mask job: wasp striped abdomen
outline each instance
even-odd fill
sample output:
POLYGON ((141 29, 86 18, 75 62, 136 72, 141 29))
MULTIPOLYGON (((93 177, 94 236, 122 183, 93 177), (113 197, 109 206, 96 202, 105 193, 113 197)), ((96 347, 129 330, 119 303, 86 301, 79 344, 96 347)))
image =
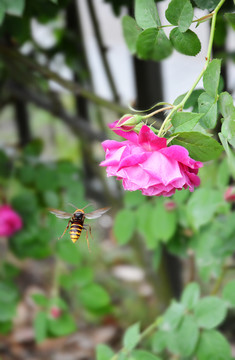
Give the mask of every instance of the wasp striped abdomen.
POLYGON ((83 221, 75 221, 77 220, 73 221, 72 222, 70 229, 70 237, 73 243, 75 243, 79 238, 81 234, 83 227, 83 221))

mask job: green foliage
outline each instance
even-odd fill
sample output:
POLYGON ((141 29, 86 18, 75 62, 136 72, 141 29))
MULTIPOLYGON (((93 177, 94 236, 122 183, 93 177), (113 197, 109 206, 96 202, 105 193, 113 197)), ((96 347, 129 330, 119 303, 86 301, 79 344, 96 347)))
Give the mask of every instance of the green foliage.
POLYGON ((206 9, 210 11, 214 9, 218 4, 220 0, 194 0, 194 1, 199 8, 202 9, 206 9))
POLYGON ((190 1, 188 0, 171 0, 171 1, 167 9, 165 14, 168 21, 172 24, 179 27, 179 32, 183 32, 187 31, 192 22, 193 18, 193 8, 190 1))
POLYGON ((110 298, 106 290, 101 286, 97 284, 93 283, 90 284, 85 286, 80 289, 78 293, 78 299, 87 309, 91 311, 95 311, 106 307, 109 306, 110 302, 110 298))
POLYGON ((111 348, 106 345, 102 344, 99 344, 96 349, 96 360, 110 360, 111 358, 114 354, 114 353, 111 348))
POLYGON ((156 27, 160 24, 159 20, 159 16, 157 10, 154 0, 135 0, 135 15, 136 21, 139 27, 146 29, 156 27))
POLYGON ((204 114, 202 118, 200 120, 200 124, 206 129, 212 129, 215 127, 217 120, 217 103, 214 98, 205 92, 204 92, 199 96, 198 101, 198 108, 199 112, 204 114))
POLYGON ((193 131, 196 125, 199 121, 202 116, 202 114, 194 113, 182 112, 178 112, 180 113, 176 113, 172 119, 172 123, 174 127, 174 132, 178 133, 179 132, 188 132, 193 131))
POLYGON ((200 52, 201 48, 201 44, 199 39, 196 34, 192 31, 188 30, 183 33, 182 33, 178 27, 176 27, 171 31, 170 36, 170 40, 176 50, 184 55, 195 56, 200 52))
POLYGON ((133 55, 136 51, 136 47, 137 39, 141 31, 136 22, 132 17, 125 15, 122 19, 123 33, 129 50, 133 55))
POLYGON ((141 59, 147 60, 149 59, 153 60, 158 61, 162 60, 170 55, 172 51, 172 47, 170 42, 163 31, 156 28, 148 28, 142 32, 141 33, 138 37, 136 45, 136 47, 138 55, 141 59))
POLYGON ((124 334, 123 341, 123 345, 127 351, 133 350, 139 341, 140 337, 140 325, 141 324, 137 323, 127 328, 127 329, 124 334))
POLYGON ((227 302, 228 300, 229 305, 234 307, 235 305, 235 280, 231 280, 233 281, 228 282, 225 286, 222 293, 223 297, 227 302))
POLYGON ((198 302, 200 295, 200 289, 198 283, 196 283, 195 282, 187 285, 184 290, 181 296, 181 301, 184 306, 189 310, 193 310, 198 302))
POLYGON ((122 245, 128 243, 131 239, 134 233, 136 222, 135 215, 133 211, 128 209, 123 209, 118 212, 115 218, 114 229, 114 233, 117 239, 118 243, 122 245))
POLYGON ((198 359, 199 360, 206 360, 210 359, 219 360, 227 360, 231 358, 231 352, 230 347, 224 336, 217 331, 213 330, 207 330, 202 332, 201 332, 198 344, 196 351, 196 355, 198 359))
POLYGON ((217 59, 213 59, 209 64, 203 76, 203 83, 206 93, 212 97, 212 98, 216 98, 218 91, 219 84, 220 78, 221 60, 217 59))
POLYGON ((218 326, 225 318, 227 311, 226 305, 224 301, 216 297, 210 296, 209 296, 202 299, 196 304, 195 309, 195 317, 197 324, 201 327, 209 330, 214 328, 218 326))
POLYGON ((177 135, 172 141, 171 143, 176 145, 180 145, 186 148, 189 152, 190 157, 196 160, 204 162, 209 160, 216 159, 219 157, 223 150, 222 146, 216 141, 212 138, 199 132, 192 131, 190 132, 174 133, 174 136, 177 135))

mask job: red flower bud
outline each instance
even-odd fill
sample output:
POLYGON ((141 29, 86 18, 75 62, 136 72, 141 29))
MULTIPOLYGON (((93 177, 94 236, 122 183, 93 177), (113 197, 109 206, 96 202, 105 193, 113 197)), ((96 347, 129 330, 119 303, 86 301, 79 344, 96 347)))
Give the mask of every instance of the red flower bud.
POLYGON ((234 202, 235 200, 235 187, 233 186, 229 186, 231 187, 228 187, 224 194, 224 200, 228 202, 234 202))
POLYGON ((128 115, 125 115, 120 119, 111 124, 109 124, 109 127, 113 130, 121 130, 126 132, 129 131, 134 130, 137 124, 138 125, 142 120, 142 116, 138 115, 132 115, 126 114, 128 115))
POLYGON ((167 211, 169 212, 175 210, 177 206, 177 205, 174 201, 170 200, 172 201, 168 201, 164 203, 164 206, 166 210, 167 211))
POLYGON ((53 306, 52 308, 51 306, 50 313, 51 317, 55 319, 59 318, 61 316, 62 312, 63 311, 59 308, 55 306, 53 306))

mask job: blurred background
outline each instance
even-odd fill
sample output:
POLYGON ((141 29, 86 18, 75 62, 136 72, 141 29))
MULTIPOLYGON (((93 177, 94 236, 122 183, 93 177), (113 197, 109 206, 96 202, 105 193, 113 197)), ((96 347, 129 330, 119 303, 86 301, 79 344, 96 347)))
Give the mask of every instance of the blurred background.
MULTIPOLYGON (((191 197, 187 190, 178 193, 171 199, 146 199, 138 192, 124 193, 119 182, 106 176, 105 169, 98 166, 105 157, 101 142, 107 138, 118 139, 108 128, 107 124, 130 112, 129 105, 139 109, 147 109, 159 101, 172 102, 191 87, 204 64, 209 36, 209 23, 205 22, 194 29, 202 43, 202 51, 193 58, 175 52, 162 62, 140 59, 131 55, 125 43, 122 31, 122 15, 133 15, 133 0, 91 0, 11 0, 0 13, 0 206, 0 244, 1 248, 0 285, 0 359, 94 359, 95 346, 100 343, 109 343, 115 348, 119 347, 123 329, 136 321, 141 321, 144 327, 167 306, 172 298, 179 296, 184 282, 194 278, 197 264, 203 284, 220 271, 222 265, 217 254, 193 242, 199 234, 213 240, 219 229, 207 229, 217 215, 222 213, 221 230, 226 220, 231 231, 225 234, 233 244, 233 220, 230 202, 224 200, 224 194, 231 182, 229 167, 224 159, 209 164, 201 170, 202 188, 191 197), (70 202, 80 208, 91 202, 89 211, 110 205, 111 210, 95 221, 85 220, 92 226, 91 252, 88 251, 85 230, 75 245, 69 240, 69 231, 58 241, 67 224, 67 220, 62 220, 49 213, 48 208, 54 208, 73 213, 70 202), (195 263, 193 251, 201 252, 200 264, 195 263)), ((234 33, 220 16, 213 49, 214 55, 223 57, 223 89, 235 94, 234 33)), ((166 21, 163 15, 170 1, 156 1, 162 23, 166 21)), ((222 257, 228 255, 219 238, 215 246, 222 257)), ((195 7, 195 18, 203 17, 207 12, 195 7)))

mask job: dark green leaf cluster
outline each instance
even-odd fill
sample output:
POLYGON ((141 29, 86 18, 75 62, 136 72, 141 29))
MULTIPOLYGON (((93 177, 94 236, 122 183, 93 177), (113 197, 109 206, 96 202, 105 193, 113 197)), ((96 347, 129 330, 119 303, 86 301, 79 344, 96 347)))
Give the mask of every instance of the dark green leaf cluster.
MULTIPOLYGON (((57 286, 63 288, 69 299, 73 298, 77 307, 85 313, 91 314, 90 316, 98 318, 112 311, 109 294, 102 285, 97 283, 92 270, 87 263, 83 266, 84 261, 81 246, 76 246, 70 241, 68 232, 60 241, 56 241, 63 232, 69 220, 61 220, 50 214, 47 208, 55 208, 62 209, 72 203, 81 207, 87 204, 84 198, 85 189, 83 183, 81 170, 70 161, 65 160, 51 163, 46 163, 39 160, 44 145, 38 140, 34 140, 25 147, 17 163, 13 166, 12 160, 4 152, 0 152, 0 179, 3 189, 11 189, 12 195, 9 200, 13 209, 23 218, 23 228, 9 239, 10 249, 18 259, 30 258, 35 259, 48 259, 53 257, 55 262, 59 261, 64 264, 59 277, 57 286)), ((49 297, 37 293, 33 298, 35 302, 40 308, 35 318, 34 327, 37 341, 41 343, 46 337, 64 336, 76 330, 77 326, 69 304, 59 297, 49 297), (56 318, 51 315, 51 310, 55 306, 62 314, 56 318)), ((3 263, 0 276, 0 303, 2 311, 0 311, 0 333, 6 333, 10 331, 12 326, 12 321, 16 314, 16 308, 19 298, 16 286, 12 280, 20 271, 12 265, 7 263, 3 263)), ((73 212, 73 208, 68 211, 73 212)), ((87 249, 84 245, 87 254, 87 249)), ((81 242, 83 237, 82 233, 81 242)))
POLYGON ((135 0, 135 20, 129 16, 123 16, 123 31, 126 42, 129 49, 132 54, 136 54, 140 59, 159 61, 166 58, 171 55, 173 49, 174 47, 177 51, 186 55, 193 56, 197 55, 201 49, 201 44, 196 34, 191 30, 189 28, 193 20, 193 8, 190 0, 172 0, 167 9, 165 15, 169 23, 174 27, 170 33, 169 40, 167 37, 163 29, 154 0, 135 0))
POLYGON ((226 316, 228 307, 225 300, 214 296, 208 296, 200 299, 200 291, 198 283, 190 283, 184 290, 181 296, 180 302, 173 301, 162 317, 158 319, 159 329, 154 335, 152 341, 152 348, 154 353, 162 355, 166 350, 172 354, 180 356, 183 358, 192 359, 195 357, 200 360, 205 360, 210 358, 215 360, 231 358, 231 349, 225 337, 214 329, 224 321, 226 316))

